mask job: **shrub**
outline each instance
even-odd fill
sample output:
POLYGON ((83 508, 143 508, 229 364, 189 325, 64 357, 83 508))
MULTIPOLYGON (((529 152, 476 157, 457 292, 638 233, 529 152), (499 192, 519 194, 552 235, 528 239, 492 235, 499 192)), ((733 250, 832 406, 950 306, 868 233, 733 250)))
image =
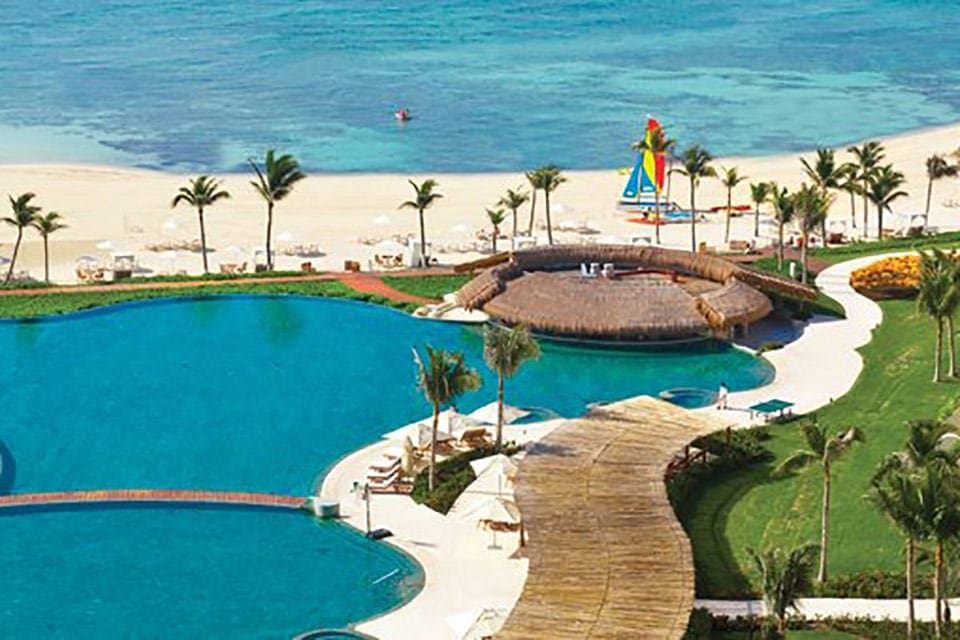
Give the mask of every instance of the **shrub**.
MULTIPOLYGON (((415 479, 411 496, 415 502, 425 505, 442 514, 447 514, 459 496, 477 478, 470 464, 471 461, 494 455, 496 449, 492 446, 488 446, 455 455, 436 464, 436 486, 432 493, 428 492, 429 469, 425 469, 419 473, 415 479)), ((512 455, 521 449, 513 443, 503 446, 500 452, 506 455, 512 455)))

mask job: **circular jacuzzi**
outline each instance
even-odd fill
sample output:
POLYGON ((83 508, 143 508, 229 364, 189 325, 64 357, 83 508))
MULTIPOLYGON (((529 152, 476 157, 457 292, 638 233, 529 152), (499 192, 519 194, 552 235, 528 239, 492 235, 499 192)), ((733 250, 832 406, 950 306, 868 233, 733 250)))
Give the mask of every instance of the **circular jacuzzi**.
POLYGON ((695 409, 705 407, 714 404, 717 398, 717 393, 713 391, 701 388, 689 387, 682 387, 678 388, 668 389, 659 393, 660 398, 678 406, 688 409, 695 409))

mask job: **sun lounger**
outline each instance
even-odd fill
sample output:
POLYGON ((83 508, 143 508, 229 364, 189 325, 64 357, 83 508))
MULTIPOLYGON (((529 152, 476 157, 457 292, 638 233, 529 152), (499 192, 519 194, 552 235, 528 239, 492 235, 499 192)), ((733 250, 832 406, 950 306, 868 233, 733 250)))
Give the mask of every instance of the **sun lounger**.
POLYGON ((413 485, 409 483, 402 483, 398 482, 390 485, 378 486, 371 485, 369 488, 369 492, 375 494, 390 494, 409 495, 413 489, 413 485))
POLYGON ((398 480, 400 475, 399 463, 396 467, 384 472, 375 472, 368 474, 367 479, 372 484, 390 484, 390 483, 398 480))
POLYGON ((485 427, 464 429, 459 440, 459 444, 463 445, 472 449, 481 447, 490 444, 490 440, 485 427))
POLYGON ((384 464, 373 464, 369 466, 370 469, 382 475, 391 473, 399 468, 401 463, 400 458, 395 458, 384 464))

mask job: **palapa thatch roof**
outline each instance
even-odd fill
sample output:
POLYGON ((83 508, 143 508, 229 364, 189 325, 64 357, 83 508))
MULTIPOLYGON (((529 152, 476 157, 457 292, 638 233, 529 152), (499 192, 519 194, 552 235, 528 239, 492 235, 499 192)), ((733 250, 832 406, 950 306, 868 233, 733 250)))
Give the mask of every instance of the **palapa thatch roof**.
POLYGON ((514 251, 509 260, 486 269, 457 292, 458 303, 470 309, 481 308, 493 317, 509 324, 524 324, 537 331, 553 334, 592 337, 649 339, 673 339, 703 335, 712 331, 725 332, 735 326, 753 323, 771 313, 772 305, 765 293, 812 299, 816 295, 814 290, 791 280, 749 269, 716 256, 661 248, 624 245, 563 245, 514 251), (646 272, 611 279, 583 279, 578 271, 582 263, 613 263, 618 271, 642 269, 646 272))

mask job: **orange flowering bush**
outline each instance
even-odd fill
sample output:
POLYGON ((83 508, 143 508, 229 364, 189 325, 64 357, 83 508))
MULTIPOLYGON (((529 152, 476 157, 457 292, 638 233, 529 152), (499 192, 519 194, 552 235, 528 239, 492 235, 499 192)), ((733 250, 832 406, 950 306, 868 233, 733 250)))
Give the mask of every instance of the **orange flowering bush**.
MULTIPOLYGON (((850 284, 855 290, 869 297, 892 297, 907 296, 915 294, 919 286, 920 274, 920 255, 909 255, 885 258, 865 267, 855 270, 850 277, 850 284)), ((956 259, 960 258, 955 252, 951 252, 950 256, 956 259)))

